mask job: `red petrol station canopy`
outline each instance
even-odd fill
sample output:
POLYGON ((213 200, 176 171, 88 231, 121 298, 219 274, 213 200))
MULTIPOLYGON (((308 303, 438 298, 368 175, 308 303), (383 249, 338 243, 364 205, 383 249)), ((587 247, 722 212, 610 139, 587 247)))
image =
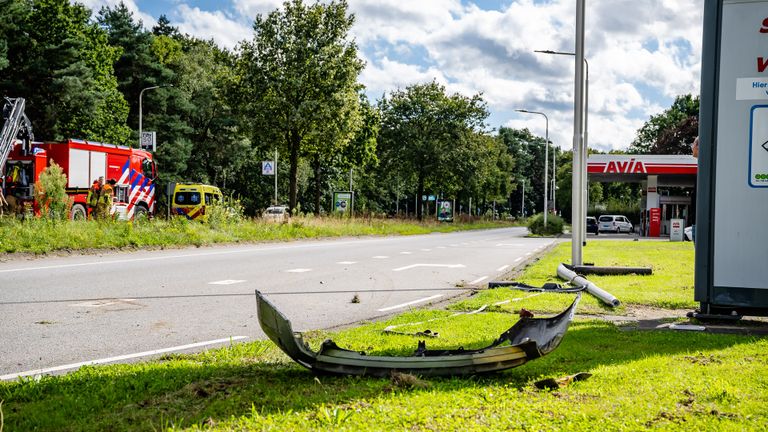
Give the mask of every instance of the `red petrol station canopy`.
POLYGON ((588 156, 588 173, 590 180, 604 182, 640 182, 646 180, 649 175, 658 176, 659 185, 680 186, 694 186, 698 168, 697 159, 690 155, 630 155, 596 154, 588 156))

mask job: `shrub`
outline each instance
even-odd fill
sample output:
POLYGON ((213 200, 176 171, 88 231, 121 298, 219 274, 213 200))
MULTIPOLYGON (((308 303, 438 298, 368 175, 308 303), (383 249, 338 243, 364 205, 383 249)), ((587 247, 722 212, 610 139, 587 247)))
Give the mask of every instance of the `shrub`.
POLYGON ((220 202, 215 201, 210 205, 208 205, 206 210, 208 218, 207 222, 209 226, 215 229, 219 229, 228 224, 241 222, 244 218, 244 208, 239 199, 232 197, 226 197, 220 202))
POLYGON ((553 235, 562 234, 564 225, 564 222, 562 218, 553 214, 549 214, 547 220, 547 225, 545 228, 543 214, 538 214, 528 220, 528 228, 531 233, 537 235, 553 235))
POLYGON ((39 181, 35 185, 37 199, 40 206, 43 217, 49 217, 54 220, 61 220, 67 218, 69 206, 69 198, 66 192, 67 178, 61 167, 54 162, 39 175, 39 181))

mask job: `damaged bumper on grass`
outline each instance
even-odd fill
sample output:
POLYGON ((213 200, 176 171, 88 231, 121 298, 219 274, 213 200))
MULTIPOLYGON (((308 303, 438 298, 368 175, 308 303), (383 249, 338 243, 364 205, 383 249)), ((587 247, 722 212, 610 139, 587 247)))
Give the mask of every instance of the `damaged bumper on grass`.
POLYGON ((466 350, 462 348, 450 350, 428 350, 424 341, 420 341, 416 350, 411 356, 369 356, 364 353, 340 348, 331 340, 324 341, 317 352, 311 350, 300 334, 293 331, 290 321, 260 292, 256 290, 258 317, 262 329, 273 342, 293 360, 316 373, 323 373, 385 377, 394 372, 408 373, 424 376, 452 376, 494 372, 519 366, 529 361, 545 355, 557 348, 566 332, 581 296, 580 291, 570 307, 556 316, 548 318, 522 318, 490 345, 480 349, 466 350))

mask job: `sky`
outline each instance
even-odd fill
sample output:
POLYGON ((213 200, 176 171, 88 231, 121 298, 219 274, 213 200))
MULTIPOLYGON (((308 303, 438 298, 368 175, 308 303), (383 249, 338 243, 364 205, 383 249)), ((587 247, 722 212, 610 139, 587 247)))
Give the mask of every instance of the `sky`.
MULTIPOLYGON (((534 50, 574 51, 576 2, 572 0, 347 0, 356 21, 352 33, 366 66, 360 77, 370 99, 374 101, 391 92, 414 84, 438 80, 449 92, 471 96, 480 92, 487 102, 491 114, 487 122, 490 130, 502 127, 527 128, 543 138, 546 124, 543 116, 518 113, 516 109, 544 112, 549 120, 549 137, 555 146, 570 150, 573 140, 574 56, 535 54, 534 50)), ((604 151, 627 148, 645 121, 669 107, 677 95, 699 93, 703 8, 703 0, 587 0, 585 53, 589 66, 589 147, 604 151)), ((148 29, 163 13, 181 32, 205 39, 213 39, 222 47, 235 50, 239 41, 252 38, 252 24, 256 14, 266 14, 282 5, 282 0, 123 0, 148 29)), ((120 0, 78 0, 96 11, 102 6, 118 4, 120 0)))

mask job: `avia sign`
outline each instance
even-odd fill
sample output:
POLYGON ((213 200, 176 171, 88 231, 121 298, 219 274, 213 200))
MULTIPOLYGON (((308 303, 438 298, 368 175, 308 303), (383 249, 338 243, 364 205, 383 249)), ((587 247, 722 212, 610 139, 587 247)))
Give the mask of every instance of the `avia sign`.
POLYGON ((605 166, 603 172, 606 173, 639 174, 646 174, 647 171, 643 162, 639 161, 632 157, 629 161, 609 161, 605 166))

